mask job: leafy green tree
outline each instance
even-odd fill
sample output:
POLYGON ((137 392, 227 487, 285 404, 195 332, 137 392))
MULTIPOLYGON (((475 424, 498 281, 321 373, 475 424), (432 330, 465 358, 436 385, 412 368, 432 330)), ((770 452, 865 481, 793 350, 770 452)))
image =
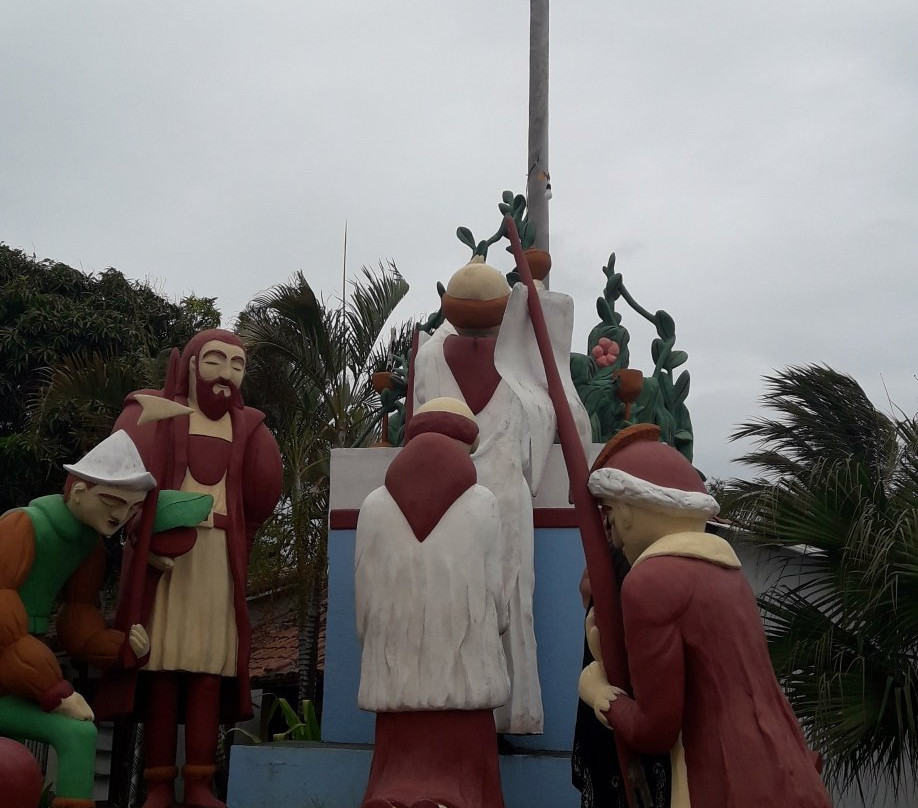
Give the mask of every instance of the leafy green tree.
POLYGON ((754 545, 767 548, 795 548, 779 580, 760 599, 774 666, 809 739, 825 755, 827 777, 836 788, 885 786, 897 793, 915 786, 910 774, 918 770, 918 420, 901 413, 889 416, 877 411, 855 380, 823 366, 793 367, 766 379, 764 403, 771 414, 740 426, 733 437, 753 440, 754 449, 740 459, 762 475, 751 482, 733 481, 724 513, 737 522, 754 545))
POLYGON ((408 285, 392 263, 375 271, 364 269, 361 279, 352 283, 346 301, 327 302, 317 297, 302 273, 258 298, 240 315, 237 331, 248 346, 249 359, 244 392, 246 402, 266 412, 268 424, 275 433, 284 462, 284 492, 279 510, 257 539, 250 567, 250 585, 254 588, 291 586, 297 600, 300 658, 300 698, 315 698, 316 643, 319 611, 326 569, 330 452, 334 448, 366 445, 378 438, 378 412, 381 400, 371 384, 372 372, 391 364, 391 357, 405 349, 381 339, 385 323, 408 291, 408 285))
POLYGON ((112 268, 92 276, 51 260, 40 261, 0 243, 0 512, 38 496, 58 490, 64 478, 59 464, 74 460, 108 433, 127 393, 139 387, 159 385, 164 373, 166 348, 183 345, 198 330, 220 324, 213 298, 188 297, 178 304, 170 302, 144 283, 129 280, 112 268))

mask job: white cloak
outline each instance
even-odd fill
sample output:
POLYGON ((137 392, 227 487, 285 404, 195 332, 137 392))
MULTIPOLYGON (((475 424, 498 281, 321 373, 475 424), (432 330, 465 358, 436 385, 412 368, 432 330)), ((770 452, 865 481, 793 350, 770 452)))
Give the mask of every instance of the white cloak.
POLYGON ((361 505, 356 534, 355 577, 357 630, 363 645, 358 703, 362 709, 380 712, 458 709, 493 709, 508 699, 510 685, 500 634, 507 628, 507 603, 501 599, 499 550, 500 528, 497 502, 493 494, 481 485, 473 485, 457 498, 423 542, 418 541, 394 499, 384 486, 371 492, 361 505))
MULTIPOLYGON (((538 488, 556 432, 555 413, 548 394, 547 383, 528 314, 526 288, 518 283, 514 288, 502 322, 495 351, 495 364, 502 378, 489 402, 476 416, 481 444, 472 456, 478 475, 478 482, 493 492, 500 504, 501 542, 500 566, 505 596, 510 602, 510 625, 503 642, 511 677, 511 699, 495 712, 498 732, 518 734, 541 734, 544 725, 533 618, 534 568, 534 545, 532 499, 538 488)), ((589 420, 570 379, 569 358, 573 320, 573 302, 569 296, 544 290, 540 294, 559 371, 583 442, 590 444, 589 420)), ((457 332, 447 321, 419 348, 414 365, 414 408, 440 395, 466 400, 444 358, 443 345, 447 337, 457 332)))

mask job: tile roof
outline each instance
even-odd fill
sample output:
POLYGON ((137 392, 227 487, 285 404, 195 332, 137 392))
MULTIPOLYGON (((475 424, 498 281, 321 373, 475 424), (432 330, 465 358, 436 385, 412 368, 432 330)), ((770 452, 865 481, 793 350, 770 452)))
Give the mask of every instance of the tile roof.
POLYGON ((281 624, 269 622, 253 628, 252 647, 249 663, 249 672, 253 682, 264 679, 295 678, 297 673, 298 641, 295 619, 281 624))
MULTIPOLYGON (((281 614, 271 608, 253 625, 249 672, 253 682, 264 679, 275 681, 279 679, 297 678, 298 642, 296 616, 290 605, 281 614)), ((326 629, 327 595, 323 595, 320 611, 317 654, 318 662, 317 667, 320 672, 324 672, 326 629)))

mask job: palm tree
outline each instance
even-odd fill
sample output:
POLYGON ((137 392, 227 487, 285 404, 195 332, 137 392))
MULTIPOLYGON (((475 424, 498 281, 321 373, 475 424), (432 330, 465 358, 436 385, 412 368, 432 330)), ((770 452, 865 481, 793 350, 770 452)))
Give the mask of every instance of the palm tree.
POLYGON ((760 598, 773 664, 811 744, 825 755, 827 780, 836 788, 889 788, 895 793, 914 786, 913 773, 918 765, 918 421, 900 412, 892 417, 877 411, 855 380, 824 366, 793 367, 766 379, 765 406, 773 414, 741 425, 731 437, 751 439, 755 448, 740 459, 763 475, 751 482, 732 481, 725 512, 746 532, 746 538, 758 547, 803 549, 802 561, 787 566, 776 584, 760 598))
POLYGON ((299 665, 299 698, 314 698, 319 609, 325 580, 330 450, 369 442, 375 435, 372 425, 378 424, 379 396, 370 383, 371 372, 386 365, 388 357, 404 351, 404 347, 379 343, 384 326, 409 286, 391 263, 374 271, 364 268, 360 280, 352 283, 347 299, 332 305, 318 298, 301 272, 255 300, 240 316, 237 331, 248 346, 250 360, 246 376, 246 401, 264 410, 276 436, 284 462, 284 490, 281 506, 256 543, 251 568, 253 587, 291 585, 296 595, 300 654, 299 665))

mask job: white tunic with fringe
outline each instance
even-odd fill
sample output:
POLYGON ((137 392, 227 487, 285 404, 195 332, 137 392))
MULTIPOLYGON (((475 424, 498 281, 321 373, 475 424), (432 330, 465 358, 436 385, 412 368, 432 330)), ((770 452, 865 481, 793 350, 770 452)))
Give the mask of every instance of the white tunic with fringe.
POLYGON ((355 576, 357 630, 363 644, 358 704, 362 709, 383 712, 456 709, 467 710, 495 708, 507 699, 510 687, 500 635, 506 627, 506 608, 500 602, 501 585, 497 555, 500 531, 497 501, 487 489, 475 484, 457 498, 423 542, 419 541, 387 488, 377 488, 362 503, 356 533, 355 576))

